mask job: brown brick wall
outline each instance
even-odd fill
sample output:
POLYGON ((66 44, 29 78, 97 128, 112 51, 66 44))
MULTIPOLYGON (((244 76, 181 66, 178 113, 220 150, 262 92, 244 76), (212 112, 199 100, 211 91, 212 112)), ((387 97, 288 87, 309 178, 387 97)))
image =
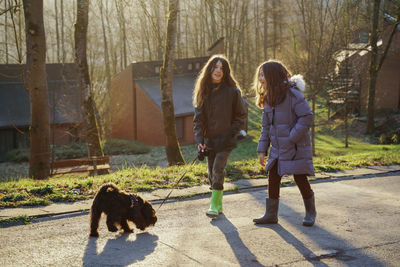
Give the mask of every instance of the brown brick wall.
MULTIPOLYGON (((379 112, 387 110, 392 110, 400 108, 399 104, 400 100, 400 33, 398 30, 394 37, 391 46, 383 64, 378 74, 375 96, 375 111, 379 112)), ((357 75, 356 79, 360 81, 360 105, 362 114, 366 114, 369 85, 369 66, 370 54, 368 53, 363 56, 355 60, 353 64, 360 72, 355 74, 357 75)), ((381 54, 386 46, 389 32, 387 28, 384 35, 384 42, 379 48, 381 54)))
POLYGON ((131 65, 124 70, 113 78, 111 82, 111 95, 112 137, 114 138, 134 140, 134 128, 133 105, 133 86, 132 69, 131 65))
POLYGON ((189 115, 184 118, 184 139, 181 144, 182 145, 192 144, 195 143, 194 135, 193 130, 193 115, 189 115))
MULTIPOLYGON (((132 73, 132 65, 131 65, 112 79, 111 88, 112 132, 112 137, 121 139, 136 140, 155 146, 160 146, 165 145, 165 137, 163 125, 162 111, 134 81, 132 73), (135 106, 134 99, 136 96, 136 106, 137 114, 134 114, 135 106), (135 119, 137 128, 135 128, 135 119)), ((184 138, 180 144, 183 145, 194 143, 193 126, 193 115, 184 117, 184 138)))
POLYGON ((151 145, 158 146, 165 144, 165 139, 163 127, 163 122, 161 110, 148 96, 138 85, 136 92, 137 100, 137 121, 138 133, 137 140, 151 145))

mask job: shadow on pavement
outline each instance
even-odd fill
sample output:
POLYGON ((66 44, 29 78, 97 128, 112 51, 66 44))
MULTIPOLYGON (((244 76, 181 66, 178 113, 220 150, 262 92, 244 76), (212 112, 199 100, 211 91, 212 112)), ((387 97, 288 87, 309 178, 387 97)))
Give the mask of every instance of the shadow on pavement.
POLYGON ((98 253, 97 242, 98 238, 89 237, 88 241, 82 261, 84 266, 126 266, 145 259, 146 256, 152 253, 157 245, 158 236, 147 233, 138 233, 134 241, 127 240, 130 235, 128 234, 122 234, 114 239, 108 240, 102 251, 98 253))
POLYGON ((261 227, 270 229, 276 232, 281 238, 298 250, 300 254, 302 254, 307 261, 314 265, 323 266, 329 266, 324 263, 320 262, 317 262, 311 255, 315 254, 309 249, 299 240, 292 234, 283 227, 278 223, 279 224, 261 225, 256 225, 257 227, 261 227))
POLYGON ((226 239, 231 247, 237 259, 241 266, 263 266, 258 262, 257 258, 246 246, 241 239, 238 232, 236 227, 226 218, 224 214, 220 214, 217 219, 211 221, 211 225, 218 227, 223 234, 224 234, 226 239))
MULTIPOLYGON (((338 252, 332 257, 346 265, 351 261, 358 258, 353 256, 356 250, 360 258, 364 258, 370 266, 383 266, 384 264, 378 260, 366 254, 361 252, 358 248, 353 246, 336 235, 318 226, 318 220, 322 218, 317 216, 316 224, 311 227, 304 227, 301 222, 304 215, 297 212, 280 201, 279 208, 278 219, 283 219, 295 227, 299 231, 309 236, 310 239, 319 246, 321 250, 334 250, 338 252), (344 248, 348 251, 352 251, 352 256, 346 255, 343 249, 344 248), (283 209, 285 214, 290 214, 290 216, 283 215, 283 209), (335 248, 331 246, 333 242, 335 244, 335 248), (325 238, 316 238, 317 235, 325 238)), ((278 224, 268 226, 264 225, 265 228, 269 228, 275 231, 288 243, 292 245, 303 255, 305 259, 314 264, 324 264, 319 260, 325 257, 323 257, 316 255, 291 233, 281 226, 278 221, 278 224)), ((251 192, 250 195, 265 205, 265 197, 267 194, 260 195, 258 198, 256 192, 251 192)), ((299 194, 299 201, 302 201, 300 193, 299 194)), ((317 205, 317 213, 319 207, 317 205)), ((263 211, 265 211, 264 207, 263 211)))

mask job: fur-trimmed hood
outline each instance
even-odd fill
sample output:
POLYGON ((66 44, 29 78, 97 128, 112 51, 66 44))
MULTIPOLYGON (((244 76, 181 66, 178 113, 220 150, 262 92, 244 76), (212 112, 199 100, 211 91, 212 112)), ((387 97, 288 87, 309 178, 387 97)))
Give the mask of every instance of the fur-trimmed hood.
POLYGON ((297 74, 290 77, 289 81, 293 83, 295 87, 297 87, 301 92, 305 92, 305 88, 306 86, 303 76, 301 74, 297 74))

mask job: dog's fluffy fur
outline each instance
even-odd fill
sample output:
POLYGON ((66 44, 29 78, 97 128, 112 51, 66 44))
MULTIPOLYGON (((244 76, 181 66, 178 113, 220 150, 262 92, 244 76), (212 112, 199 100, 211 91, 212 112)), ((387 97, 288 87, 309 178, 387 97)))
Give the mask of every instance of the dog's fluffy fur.
POLYGON ((132 221, 138 229, 142 230, 156 223, 157 219, 155 212, 152 206, 148 201, 144 200, 137 194, 129 194, 121 190, 113 183, 108 183, 103 185, 102 185, 95 197, 90 212, 90 236, 97 237, 99 236, 98 232, 99 222, 103 211, 107 216, 106 222, 109 231, 114 232, 118 230, 117 226, 119 226, 126 232, 130 233, 134 231, 128 226, 128 221, 132 221))

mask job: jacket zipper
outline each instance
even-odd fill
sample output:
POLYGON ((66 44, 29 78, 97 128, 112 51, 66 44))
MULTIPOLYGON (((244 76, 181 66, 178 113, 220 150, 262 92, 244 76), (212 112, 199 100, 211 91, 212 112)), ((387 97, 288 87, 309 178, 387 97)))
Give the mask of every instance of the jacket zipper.
POLYGON ((275 117, 275 107, 272 107, 272 124, 274 128, 275 136, 276 141, 278 150, 278 155, 276 164, 278 164, 278 174, 280 173, 280 165, 278 163, 279 161, 279 157, 280 151, 279 142, 277 134, 276 124, 275 117))

